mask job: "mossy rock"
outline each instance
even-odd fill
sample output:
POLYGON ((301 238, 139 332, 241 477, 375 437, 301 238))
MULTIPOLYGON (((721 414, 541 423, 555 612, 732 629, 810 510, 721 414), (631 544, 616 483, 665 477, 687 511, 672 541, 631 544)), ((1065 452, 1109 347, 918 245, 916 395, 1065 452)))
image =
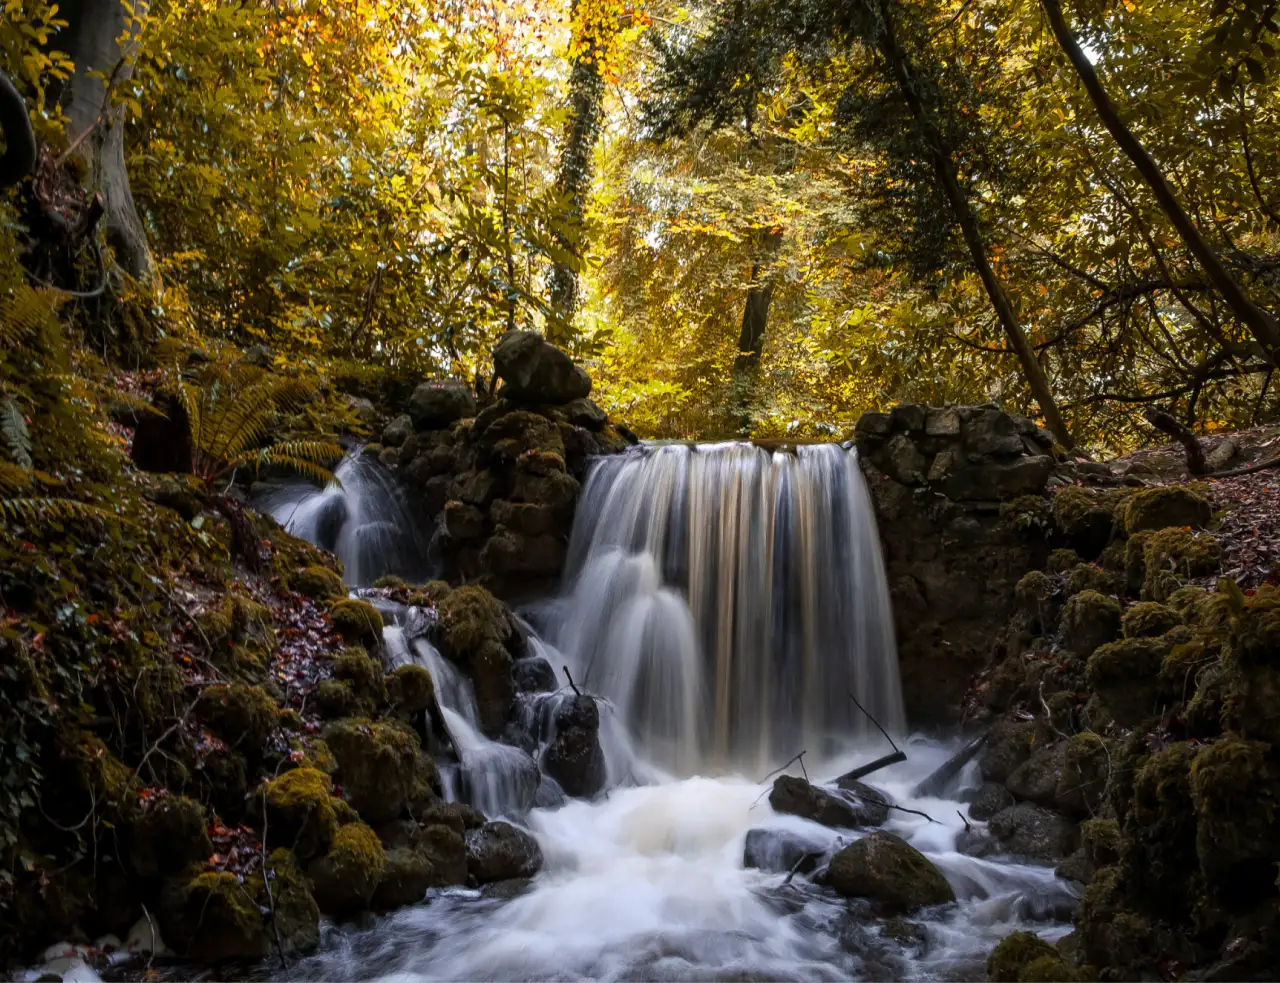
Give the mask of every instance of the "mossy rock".
POLYGON ((1084 561, 1074 550, 1062 548, 1051 551, 1046 562, 1046 570, 1051 574, 1065 574, 1084 561))
POLYGON ((1021 578, 1015 587, 1015 595, 1019 608, 1030 617, 1037 620, 1041 618, 1048 602, 1056 590, 1053 579, 1042 571, 1030 571, 1021 578))
POLYGON ((1154 534, 1148 530, 1133 535, 1126 541, 1125 550, 1125 556, 1124 579, 1127 592, 1131 594, 1138 594, 1141 590, 1146 577, 1145 547, 1147 540, 1154 534))
POLYGON ((333 797, 330 801, 335 813, 335 816, 340 826, 343 826, 362 821, 358 813, 348 802, 338 797, 333 797))
POLYGON ((241 959, 256 960, 267 954, 269 942, 267 928, 256 897, 247 884, 242 885, 237 875, 229 872, 204 872, 170 885, 163 894, 158 916, 162 937, 185 958, 206 962, 241 959))
POLYGON ((909 912, 922 907, 947 903, 955 901, 955 893, 940 871, 919 851, 896 835, 878 830, 839 850, 831 859, 826 874, 826 883, 838 893, 846 897, 867 897, 884 910, 895 912, 909 912))
POLYGON ((1164 601, 1165 606, 1176 612, 1185 623, 1194 624, 1199 620, 1200 612, 1200 605, 1211 596, 1208 591, 1201 587, 1187 586, 1172 592, 1164 601))
POLYGON ((357 696, 354 686, 350 683, 339 679, 323 679, 317 685, 315 691, 315 701, 318 712, 323 719, 332 720, 361 715, 372 711, 372 707, 357 696))
POLYGON ((430 860, 406 845, 388 851, 384 868, 372 899, 372 905, 376 911, 386 912, 422 901, 429 889, 438 885, 436 875, 430 860))
POLYGON ((1280 860, 1280 784, 1269 744, 1227 736, 1197 753, 1190 767, 1190 788, 1196 822, 1195 849, 1200 869, 1210 886, 1236 907, 1274 895, 1274 864, 1280 860))
POLYGON ((1064 811, 1078 815, 1094 815, 1102 808, 1110 783, 1112 748, 1107 739, 1091 732, 1073 735, 1063 742, 1062 766, 1055 794, 1055 804, 1064 811))
POLYGON ((1063 644, 1071 651, 1084 658, 1089 657, 1100 646, 1116 639, 1121 633, 1121 606, 1117 600, 1092 590, 1085 590, 1070 598, 1064 608, 1060 623, 1063 644))
POLYGON ((1089 962, 1106 968, 1111 979, 1152 979, 1161 977, 1160 970, 1171 957, 1188 966, 1194 962, 1194 955, 1185 939, 1162 922, 1134 909, 1129 903, 1120 870, 1114 866, 1096 871, 1077 908, 1075 918, 1081 949, 1089 962))
POLYGON ((207 687, 200 695, 194 707, 198 715, 215 735, 232 747, 257 753, 277 725, 278 704, 262 687, 238 682, 227 684, 215 684, 207 687))
POLYGON ((1100 555, 1097 561, 1098 565, 1107 570, 1123 574, 1126 570, 1127 540, 1117 540, 1106 547, 1100 555))
POLYGON ((1221 548, 1215 537, 1208 533, 1181 528, 1167 528, 1151 534, 1144 542, 1144 576, 1141 594, 1146 601, 1163 601, 1183 586, 1183 580, 1212 575, 1221 568, 1221 548))
POLYGON ((358 697, 373 704, 383 703, 386 699, 386 693, 383 669, 380 661, 373 658, 362 646, 350 646, 333 658, 333 674, 335 678, 350 683, 358 697))
POLYGON ((331 776, 336 769, 336 761, 326 743, 320 738, 308 736, 290 738, 289 747, 291 752, 290 761, 296 768, 313 768, 331 776))
MULTIPOLYGON (((256 890, 260 906, 266 906, 278 930, 281 946, 287 955, 307 954, 318 946, 320 911, 311 893, 309 882, 291 851, 281 848, 272 850, 267 865, 270 878, 270 892, 266 889, 261 876, 250 879, 249 884, 256 890)), ((275 933, 271 932, 270 947, 274 952, 275 933)))
POLYGON ((326 914, 339 917, 348 916, 370 908, 375 891, 387 866, 386 851, 374 831, 362 822, 342 826, 335 837, 328 854, 312 863, 308 871, 320 910, 326 914))
POLYGON ((1171 647, 1162 639, 1136 638, 1119 640, 1099 647, 1089 659, 1086 668, 1089 685, 1104 702, 1115 721, 1126 727, 1133 727, 1156 711, 1159 691, 1158 678, 1163 661, 1171 647))
POLYGON ((1093 818, 1083 821, 1080 825, 1081 842, 1088 863, 1095 869, 1117 865, 1120 861, 1121 840, 1119 826, 1116 820, 1107 818, 1093 818))
POLYGON ((1280 669, 1280 590, 1271 586, 1263 586, 1252 596, 1245 596, 1242 606, 1231 624, 1230 653, 1232 662, 1239 667, 1266 666, 1280 669))
POLYGON ((384 574, 375 580, 374 585, 377 588, 389 588, 394 589, 405 588, 407 584, 403 577, 392 574, 384 574))
POLYGON ((300 570, 292 577, 291 584, 293 590, 308 597, 323 601, 336 600, 347 596, 348 590, 341 577, 333 571, 321 565, 311 565, 300 570))
POLYGON ((207 609, 196 619, 201 632, 213 647, 215 657, 225 650, 238 646, 248 647, 252 650, 269 653, 275 646, 275 636, 270 609, 241 595, 227 594, 221 601, 207 609))
POLYGON ((411 728, 397 721, 377 722, 359 718, 350 718, 330 724, 324 731, 324 738, 338 763, 338 775, 345 797, 369 822, 378 823, 396 819, 412 804, 419 803, 425 806, 439 796, 439 778, 434 762, 421 750, 418 738, 411 728))
POLYGON ((252 817, 257 825, 262 823, 263 803, 265 807, 268 844, 288 844, 298 856, 304 860, 325 853, 338 830, 338 822, 331 803, 332 781, 328 775, 316 768, 297 768, 283 774, 260 788, 252 817))
POLYGON ((1131 535, 1141 531, 1165 529, 1171 527, 1188 527, 1198 529, 1206 527, 1212 519, 1212 505, 1200 491, 1190 486, 1170 486, 1139 491, 1129 499, 1125 508, 1124 519, 1126 532, 1131 535))
POLYGON ((331 605, 328 614, 331 626, 350 642, 376 645, 380 643, 384 624, 383 616, 371 603, 357 599, 343 599, 331 605))
POLYGON ((1197 750, 1186 743, 1177 743, 1150 755, 1133 774, 1131 804, 1123 827, 1122 862, 1124 876, 1134 894, 1142 898, 1147 909, 1177 916, 1185 909, 1190 880, 1196 866, 1195 841, 1195 821, 1191 798, 1190 771, 1197 750))
POLYGON ((481 729, 487 736, 496 737, 502 732, 515 692, 511 673, 513 662, 512 654, 517 638, 514 622, 506 606, 482 587, 468 586, 453 590, 439 602, 437 632, 442 652, 466 671, 474 683, 481 729))
POLYGON ((170 876, 183 870, 190 864, 203 861, 213 853, 213 845, 207 831, 207 818, 204 807, 197 801, 181 796, 165 796, 150 803, 144 810, 139 820, 131 828, 129 840, 129 859, 134 872, 141 877, 170 876))
POLYGON ((1123 618, 1123 630, 1125 638, 1158 637, 1166 633, 1183 622, 1179 613, 1170 607, 1155 602, 1141 602, 1135 604, 1126 611, 1123 618))
POLYGON ((1095 558, 1112 538, 1114 522, 1114 497, 1102 491, 1075 486, 1063 487, 1054 497, 1053 508, 1055 521, 1065 537, 1087 557, 1095 558))
POLYGON ((999 517, 1021 532, 1042 535, 1053 527, 1053 513, 1049 502, 1041 495, 1029 494, 1019 496, 1000 505, 999 517))
POLYGON ((993 950, 987 960, 987 975, 991 983, 1019 983, 1023 969, 1035 960, 1046 958, 1056 960, 1060 959, 1058 952, 1051 944, 1029 932, 1015 932, 1003 939, 993 950))
POLYGON ((1124 593, 1125 579, 1116 573, 1093 564, 1082 564, 1075 565, 1067 575, 1065 594, 1070 597, 1085 591, 1095 591, 1104 595, 1118 595, 1124 593))
POLYGON ((436 704, 436 698, 433 678, 428 670, 421 666, 410 663, 399 666, 387 677, 386 684, 389 703, 396 712, 406 717, 415 717, 430 710, 436 704))

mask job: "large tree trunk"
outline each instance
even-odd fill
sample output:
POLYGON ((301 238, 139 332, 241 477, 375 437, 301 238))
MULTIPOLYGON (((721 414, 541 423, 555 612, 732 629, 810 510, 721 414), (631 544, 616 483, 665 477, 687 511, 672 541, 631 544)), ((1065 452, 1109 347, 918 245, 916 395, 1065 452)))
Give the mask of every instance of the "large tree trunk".
MULTIPOLYGON (((133 52, 129 44, 124 51, 118 41, 124 31, 126 18, 122 0, 72 0, 64 9, 69 24, 64 43, 75 64, 75 73, 63 91, 62 100, 69 120, 67 137, 87 166, 87 185, 101 196, 107 237, 121 268, 140 281, 149 283, 155 272, 144 229, 132 197, 124 155, 124 124, 110 105, 115 92, 131 76, 133 52)), ((140 17, 146 13, 146 0, 134 0, 135 14, 140 17)))
POLYGON ((1008 297, 988 258, 986 244, 974 209, 959 181, 958 170, 953 154, 933 116, 934 110, 923 103, 912 62, 895 35, 891 6, 894 0, 878 0, 877 4, 881 27, 877 41, 881 52, 890 66, 899 89, 922 131, 929 149, 932 166, 952 210, 953 219, 959 227, 973 263, 1001 326, 1021 365, 1027 384, 1038 403, 1049 430, 1067 450, 1074 449, 1075 442, 1058 408, 1049 383, 1008 297))
POLYGON ((1280 323, 1251 300, 1223 263, 1217 253, 1204 238, 1182 206, 1159 166, 1118 113, 1089 59, 1079 45, 1066 22, 1059 0, 1042 0, 1042 4, 1056 38, 1082 82, 1100 118, 1120 148, 1129 158, 1151 190, 1162 210, 1217 291, 1239 320, 1248 328, 1259 345, 1265 358, 1280 367, 1280 323))
POLYGON ((744 436, 749 435, 753 422, 750 412, 751 391, 758 375, 760 359, 768 321, 768 316, 774 292, 775 278, 771 265, 781 243, 781 232, 770 230, 757 237, 758 247, 757 259, 752 264, 749 285, 743 309, 738 348, 733 368, 733 379, 738 392, 739 414, 739 426, 744 436))
POLYGON ((564 342, 571 333, 573 319, 579 305, 579 271, 585 244, 584 221, 586 201, 592 183, 592 159, 602 120, 605 85, 597 64, 589 52, 574 59, 569 82, 569 121, 557 178, 557 188, 565 207, 562 230, 555 232, 556 243, 565 256, 554 263, 548 281, 553 317, 548 330, 552 341, 564 342))

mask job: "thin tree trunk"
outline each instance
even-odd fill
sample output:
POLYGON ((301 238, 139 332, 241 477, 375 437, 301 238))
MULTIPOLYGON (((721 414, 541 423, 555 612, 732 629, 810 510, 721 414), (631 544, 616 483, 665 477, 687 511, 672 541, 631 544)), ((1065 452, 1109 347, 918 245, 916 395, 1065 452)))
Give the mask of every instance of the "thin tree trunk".
POLYGON ((1280 322, 1252 301, 1226 267, 1217 253, 1201 234, 1177 198, 1159 166, 1118 113, 1089 59, 1079 45, 1065 20, 1060 0, 1041 0, 1055 37, 1073 66, 1102 121, 1120 148, 1129 158, 1151 190, 1162 210, 1233 313, 1250 331, 1262 350, 1264 358, 1280 367, 1280 322))
POLYGON ((1027 383, 1040 408, 1049 430, 1067 450, 1074 449, 1075 442, 1059 410, 1048 380, 1024 331, 1009 299, 988 258, 986 245, 976 214, 966 193, 960 185, 954 156, 933 118, 933 110, 925 106, 921 98, 910 59, 899 43, 894 31, 891 7, 893 0, 877 0, 882 29, 877 40, 879 48, 891 67, 899 89, 924 135, 930 151, 931 163, 952 210, 954 220, 959 227, 973 263, 1004 332, 1020 363, 1027 383))
MULTIPOLYGON (((124 30, 126 18, 122 0, 77 0, 65 8, 69 25, 67 46, 75 64, 75 71, 63 93, 64 106, 69 120, 67 137, 87 166, 87 184, 102 197, 107 238, 121 267, 138 281, 149 282, 154 274, 154 265, 144 229, 132 197, 124 155, 124 122, 117 118, 110 103, 115 90, 132 75, 132 50, 121 50, 118 40, 124 30)), ((138 18, 145 14, 147 4, 140 0, 133 5, 138 18)))
POLYGON ((759 240, 759 258, 751 266, 750 282, 743 308, 738 350, 733 367, 733 379, 738 393, 739 427, 744 435, 749 435, 753 422, 750 411, 751 391, 756 380, 775 286, 775 277, 770 268, 781 242, 781 232, 769 229, 759 240))
POLYGON ((571 332, 573 319, 579 305, 579 272, 585 244, 584 222, 586 203, 592 180, 592 159, 603 116, 604 79, 589 52, 574 59, 569 82, 569 121, 557 178, 557 189, 563 201, 564 210, 561 227, 553 236, 563 256, 554 263, 547 280, 553 317, 547 329, 552 341, 563 342, 571 332))
POLYGON ((37 147, 25 100, 7 76, 0 72, 0 133, 6 144, 6 150, 0 158, 0 190, 15 185, 34 171, 37 154, 37 147))

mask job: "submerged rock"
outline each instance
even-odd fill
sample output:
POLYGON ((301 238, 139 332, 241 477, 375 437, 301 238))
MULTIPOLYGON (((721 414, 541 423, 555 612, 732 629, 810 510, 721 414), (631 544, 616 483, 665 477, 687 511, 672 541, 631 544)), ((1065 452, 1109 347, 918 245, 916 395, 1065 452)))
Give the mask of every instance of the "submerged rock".
POLYGON ((569 796, 587 798, 595 795, 603 789, 606 779, 606 763, 599 739, 600 717, 595 701, 588 695, 576 695, 565 699, 557 706, 554 716, 555 736, 542 755, 541 767, 569 796))
POLYGON ((890 911, 911 911, 921 907, 952 902, 956 900, 954 891, 939 870, 919 851, 895 835, 882 831, 877 831, 838 851, 830 861, 824 881, 839 893, 847 897, 866 897, 890 911))
POLYGON ((863 786, 864 795, 855 790, 832 790, 813 785, 799 778, 784 775, 776 779, 769 797, 770 804, 777 812, 799 816, 827 826, 849 828, 880 825, 887 819, 888 805, 883 796, 868 786, 863 786))
POLYGON ((539 844, 530 834, 506 822, 490 822, 467 833, 466 838, 468 874, 480 885, 510 879, 531 877, 541 869, 543 857, 539 844))
POLYGON ((1003 809, 1014 805, 1015 801, 1012 794, 1007 790, 1003 784, 995 782, 985 782, 980 788, 976 796, 969 805, 968 813, 970 818, 981 821, 987 821, 1003 809))
POLYGON ((798 873, 807 874, 815 870, 827 846, 824 841, 792 831, 775 828, 764 827, 750 829, 745 837, 743 863, 744 867, 780 873, 788 873, 795 869, 798 873))
POLYGON ((989 821, 988 828, 1006 852, 1037 860, 1052 862, 1063 860, 1073 852, 1077 844, 1078 836, 1075 824, 1059 813, 1028 803, 1022 803, 1002 810, 989 821))

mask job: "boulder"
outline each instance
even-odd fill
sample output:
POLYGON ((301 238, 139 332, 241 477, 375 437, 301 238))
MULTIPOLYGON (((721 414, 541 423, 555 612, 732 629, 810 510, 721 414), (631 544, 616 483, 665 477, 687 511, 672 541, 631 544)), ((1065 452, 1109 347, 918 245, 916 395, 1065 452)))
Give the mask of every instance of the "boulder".
POLYGON ((344 599, 332 603, 328 615, 331 624, 346 640, 357 643, 377 645, 381 640, 384 623, 382 615, 371 603, 357 599, 344 599))
POLYGON ((744 867, 779 873, 788 873, 794 870, 804 875, 815 870, 827 846, 824 841, 788 830, 765 827, 751 829, 746 834, 743 859, 744 867))
POLYGON ((413 436, 415 429, 413 419, 408 413, 402 413, 387 423, 382 432, 382 444, 388 448, 401 448, 409 438, 413 436))
POLYGON ((586 398, 578 398, 567 403, 560 409, 567 421, 574 426, 581 427, 589 431, 598 432, 602 430, 608 421, 607 415, 604 410, 591 400, 586 398))
POLYGON ((411 728, 399 722, 374 722, 358 718, 349 718, 329 724, 323 735, 338 765, 338 776, 345 798, 366 820, 375 823, 393 820, 413 804, 429 804, 437 797, 440 789, 438 772, 432 759, 422 751, 417 736, 411 728))
POLYGON ((1066 742, 1059 741, 1049 746, 1039 748, 1011 774, 1005 786, 1017 799, 1030 801, 1049 807, 1055 804, 1058 788, 1062 778, 1066 742))
POLYGON ((468 874, 479 884, 511 879, 531 877, 541 869, 543 857, 539 844, 530 834, 506 822, 490 822, 466 834, 467 862, 468 874))
POLYGON ((471 389, 464 381, 454 379, 439 381, 425 382, 416 387, 410 399, 408 414, 419 431, 444 428, 461 419, 474 416, 476 411, 475 399, 471 389))
POLYGON ((925 427, 927 408, 919 404, 900 404, 892 409, 890 415, 893 429, 911 432, 921 432, 925 427))
POLYGON ((962 424, 959 410, 954 407, 944 407, 940 408, 929 408, 926 412, 924 427, 925 435, 939 437, 957 437, 961 434, 962 424))
POLYGON ((973 408, 963 428, 964 446, 969 453, 984 456, 1015 457, 1024 453, 1023 443, 1014 418, 999 409, 973 408))
POLYGON ((568 355, 532 331, 508 331, 498 342, 493 351, 495 371, 505 384, 502 393, 503 398, 529 403, 564 404, 589 396, 592 382, 584 370, 574 364, 568 355))
POLYGON ((181 796, 166 796, 148 804, 131 831, 129 856, 134 872, 144 878, 176 874, 193 862, 202 862, 212 854, 213 846, 207 832, 207 817, 203 806, 194 800, 181 796))
POLYGON ((1169 486, 1139 491, 1128 500, 1124 515, 1126 531, 1131 535, 1146 530, 1157 530, 1173 527, 1205 528, 1212 519, 1212 506, 1204 496, 1187 486, 1169 486))
POLYGON ((1116 599, 1091 590, 1085 590, 1071 597, 1064 607, 1060 622, 1063 646, 1083 658, 1088 658, 1100 646, 1117 639, 1121 633, 1121 606, 1116 599))
POLYGON ((1140 602, 1127 609, 1122 620, 1124 638, 1160 637, 1184 622, 1181 615, 1173 609, 1163 604, 1152 602, 1140 602))
POLYGON ((603 788, 606 780, 606 763, 599 739, 599 712, 594 700, 585 694, 564 698, 556 708, 554 716, 555 736, 542 754, 541 765, 543 771, 557 782, 567 795, 575 797, 592 797, 603 788))
POLYGON ((1135 726, 1158 710, 1158 675, 1163 661, 1171 647, 1165 636, 1158 638, 1132 638, 1122 639, 1099 647, 1088 660, 1086 672, 1089 685, 1116 721, 1127 728, 1135 726))
POLYGON ((825 876, 825 883, 843 896, 869 898, 884 910, 895 912, 909 912, 925 906, 949 903, 956 900, 955 893, 939 870, 919 851, 897 836, 883 831, 876 831, 840 850, 832 857, 825 876))
POLYGON ((898 434, 889 441, 885 453, 885 461, 887 473, 896 480, 904 484, 913 485, 925 484, 926 474, 929 470, 930 462, 916 445, 912 438, 904 434, 898 434))
POLYGON ((969 804, 968 813, 970 818, 979 821, 986 821, 1003 809, 1015 804, 1014 798, 1002 783, 992 782, 984 782, 973 801, 969 804))
POLYGON ((323 913, 341 918, 368 909, 387 864, 386 852, 374 831, 364 823, 356 822, 342 827, 335 837, 329 853, 311 864, 308 873, 318 905, 323 913))
POLYGON ((1053 945, 1029 932, 1015 932, 1002 940, 991 953, 987 962, 987 977, 990 983, 1018 983, 1027 979, 1064 980, 1075 979, 1073 975, 1024 976, 1028 967, 1046 960, 1056 963, 1066 972, 1066 967, 1061 965, 1061 956, 1053 945))
POLYGON ((299 857, 306 859, 326 852, 338 830, 337 818, 331 803, 332 781, 328 775, 316 768, 296 768, 274 779, 260 789, 250 817, 257 824, 262 824, 265 805, 265 822, 271 838, 291 845, 299 857))
POLYGON ((1063 860, 1075 850, 1078 842, 1078 834, 1075 824, 1057 812, 1030 803, 1021 803, 1002 810, 989 821, 988 828, 1007 852, 1039 861, 1054 862, 1063 860))
POLYGON ((950 498, 961 501, 997 501, 1015 498, 1021 495, 1042 492, 1053 469, 1053 458, 1047 455, 1021 457, 1004 463, 981 463, 954 470, 941 483, 941 491, 950 498))
POLYGON ((294 591, 316 600, 329 601, 346 598, 348 591, 340 575, 327 567, 316 565, 312 565, 301 569, 291 577, 290 585, 294 591))
POLYGON ((776 812, 800 816, 830 827, 847 828, 882 824, 887 816, 887 809, 882 800, 868 799, 866 803, 854 793, 828 789, 813 785, 799 778, 784 775, 776 779, 769 797, 770 804, 776 812))
POLYGON ((855 437, 860 440, 867 437, 876 438, 883 438, 892 432, 892 423, 890 414, 872 411, 863 414, 858 420, 855 426, 855 437))
POLYGON ((979 755, 979 767, 985 781, 1003 784, 1023 762, 1029 758, 1032 752, 1035 733, 1035 722, 1001 718, 992 727, 986 743, 979 755))
POLYGON ((531 657, 515 661, 512 671, 512 676, 517 692, 526 693, 552 692, 559 688, 555 672, 551 665, 545 658, 531 657))

